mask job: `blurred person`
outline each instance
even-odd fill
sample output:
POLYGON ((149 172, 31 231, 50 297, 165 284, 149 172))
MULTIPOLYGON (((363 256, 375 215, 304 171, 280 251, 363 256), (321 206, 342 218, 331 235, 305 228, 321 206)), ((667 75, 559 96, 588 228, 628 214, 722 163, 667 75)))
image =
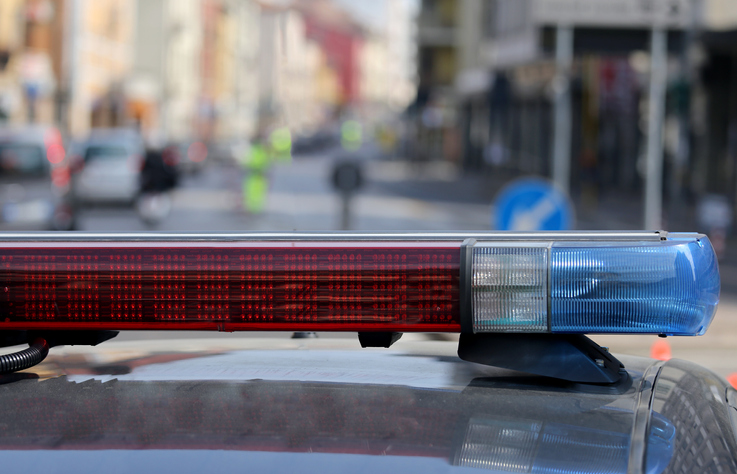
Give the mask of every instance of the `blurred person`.
POLYGON ((167 216, 171 209, 171 203, 169 191, 177 186, 179 177, 177 172, 178 150, 173 146, 169 146, 162 149, 156 148, 150 148, 146 151, 140 175, 140 193, 137 205, 139 215, 144 222, 151 225, 159 222, 167 216))
POLYGON ((388 157, 393 155, 396 153, 398 138, 397 126, 393 127, 387 123, 383 123, 379 125, 377 133, 378 142, 383 155, 388 157))
POLYGON ((273 159, 289 163, 292 157, 292 139, 290 130, 286 127, 281 127, 276 129, 270 134, 269 141, 270 146, 273 153, 273 159))
POLYGON ((243 209, 248 212, 254 214, 258 214, 262 212, 264 208, 268 189, 268 181, 267 174, 270 167, 270 158, 269 143, 266 139, 264 132, 259 132, 255 138, 253 143, 249 150, 245 153, 242 165, 246 172, 242 184, 242 201, 243 209))
POLYGON ((269 184, 269 171, 275 162, 291 163, 292 145, 291 131, 286 127, 281 127, 274 130, 266 138, 266 133, 262 131, 258 133, 250 149, 245 153, 242 164, 246 172, 242 187, 242 205, 244 210, 252 214, 261 214, 265 207, 269 184))
POLYGON ((176 168, 178 160, 178 152, 174 146, 169 146, 162 149, 154 148, 149 148, 146 152, 141 171, 141 193, 148 193, 165 192, 174 188, 178 183, 178 173, 176 168))
POLYGON ((363 140, 363 133, 361 124, 354 120, 346 120, 341 126, 341 145, 345 150, 353 152, 357 151, 362 146, 363 140))

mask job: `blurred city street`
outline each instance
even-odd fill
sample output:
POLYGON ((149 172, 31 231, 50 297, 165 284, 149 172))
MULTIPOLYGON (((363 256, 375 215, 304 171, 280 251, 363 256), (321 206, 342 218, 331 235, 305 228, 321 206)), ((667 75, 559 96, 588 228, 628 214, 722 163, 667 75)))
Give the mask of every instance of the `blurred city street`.
MULTIPOLYGON (((170 216, 153 229, 177 231, 233 231, 340 230, 340 196, 333 191, 329 180, 333 162, 331 154, 295 157, 291 165, 278 164, 273 169, 268 198, 264 212, 255 216, 241 210, 241 186, 243 171, 232 165, 216 164, 195 175, 185 176, 181 186, 173 191, 173 208, 170 216)), ((352 230, 455 230, 488 229, 490 220, 490 202, 475 202, 476 195, 463 200, 457 199, 457 186, 461 185, 452 166, 441 163, 428 167, 413 179, 407 178, 414 167, 404 162, 370 161, 366 163, 367 188, 358 193, 351 205, 353 217, 352 230), (446 190, 441 187, 429 197, 412 195, 426 192, 425 187, 436 182, 446 183, 446 190)), ((139 218, 134 209, 123 207, 99 207, 85 210, 80 214, 80 230, 101 231, 122 231, 151 230, 139 218)))
MULTIPOLYGON (((659 230, 708 233, 720 263, 723 305, 706 337, 668 338, 673 356, 699 362, 726 376, 737 371, 737 168, 737 8, 732 0, 318 0, 0 0, 0 230, 165 231, 215 232, 368 230, 451 231, 496 230, 659 230), (494 204, 496 198, 516 185, 521 200, 494 204), (335 187, 358 188, 342 196, 335 187)), ((599 338, 614 351, 650 356, 657 337, 616 336, 599 338)))
MULTIPOLYGON (((320 154, 296 156, 291 163, 273 167, 267 204, 263 214, 251 215, 242 211, 240 188, 243 172, 231 164, 215 163, 196 174, 185 177, 180 187, 173 192, 173 206, 171 215, 154 228, 145 226, 133 209, 120 207, 101 207, 85 210, 80 221, 82 231, 128 231, 151 230, 182 231, 257 231, 340 230, 340 197, 331 188, 330 177, 334 161, 339 151, 320 154)), ((381 160, 366 160, 367 184, 352 202, 352 230, 489 230, 492 197, 497 190, 482 186, 483 181, 462 176, 452 165, 440 163, 418 165, 403 161, 381 160)), ((672 337, 667 339, 674 357, 692 361, 705 366, 725 377, 737 372, 737 284, 732 277, 737 271, 735 264, 728 261, 722 264, 722 300, 714 321, 706 335, 698 337, 672 337)), ((652 345, 661 339, 655 336, 614 335, 592 337, 600 344, 609 347, 612 352, 650 357, 652 345)), ((133 333, 121 335, 121 339, 160 337, 230 337, 226 334, 204 333, 133 333)), ((603 228, 597 220, 579 222, 579 229, 603 228)), ((626 219, 610 228, 632 228, 632 223, 626 219)), ((323 335, 323 337, 345 337, 345 335, 323 335)), ((243 333, 231 337, 244 337, 243 333)))

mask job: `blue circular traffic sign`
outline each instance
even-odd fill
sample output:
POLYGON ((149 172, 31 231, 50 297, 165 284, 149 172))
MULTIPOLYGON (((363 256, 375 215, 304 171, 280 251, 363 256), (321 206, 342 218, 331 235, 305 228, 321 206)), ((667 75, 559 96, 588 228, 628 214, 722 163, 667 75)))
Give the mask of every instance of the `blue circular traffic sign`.
POLYGON ((568 197, 550 182, 540 178, 520 178, 505 186, 495 198, 492 213, 492 227, 497 230, 536 231, 570 230, 574 223, 574 215, 573 208, 568 197))

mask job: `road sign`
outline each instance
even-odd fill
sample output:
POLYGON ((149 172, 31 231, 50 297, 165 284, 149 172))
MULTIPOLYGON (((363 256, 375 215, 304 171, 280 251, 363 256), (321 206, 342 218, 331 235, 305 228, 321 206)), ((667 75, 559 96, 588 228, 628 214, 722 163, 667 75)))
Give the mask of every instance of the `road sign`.
POLYGON ((522 178, 514 181, 502 189, 495 199, 492 211, 492 228, 499 230, 529 231, 538 230, 542 231, 569 230, 574 226, 574 215, 573 208, 567 196, 549 182, 539 178, 522 178))
POLYGON ((354 160, 344 160, 336 163, 333 170, 332 179, 333 185, 335 189, 343 193, 353 193, 363 186, 363 176, 362 169, 359 163, 354 160))

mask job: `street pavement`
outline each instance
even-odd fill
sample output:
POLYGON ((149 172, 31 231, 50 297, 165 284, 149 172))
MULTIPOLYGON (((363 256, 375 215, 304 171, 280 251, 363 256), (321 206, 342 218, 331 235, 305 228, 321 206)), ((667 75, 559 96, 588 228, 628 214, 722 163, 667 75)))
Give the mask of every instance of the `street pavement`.
MULTIPOLYGON (((101 207, 84 210, 79 218, 81 230, 108 231, 130 231, 147 230, 196 231, 337 230, 341 228, 341 198, 332 188, 329 179, 332 169, 332 156, 297 157, 289 164, 278 164, 272 169, 269 196, 264 212, 257 216, 241 211, 241 187, 242 171, 233 165, 216 164, 205 169, 201 174, 184 177, 182 186, 172 192, 173 208, 170 216, 155 227, 147 227, 131 208, 119 207, 101 207)), ((413 175, 419 180, 453 182, 458 174, 449 166, 435 166, 419 173, 404 162, 367 162, 366 171, 367 185, 351 201, 351 230, 469 230, 488 229, 490 221, 490 203, 476 203, 444 201, 441 196, 433 196, 434 200, 390 194, 385 188, 388 183, 398 188, 413 175)))
MULTIPOLYGON (((241 200, 242 171, 234 164, 214 163, 198 174, 184 177, 180 187, 172 193, 172 213, 154 228, 144 224, 133 209, 122 207, 103 207, 84 210, 80 217, 80 229, 103 232, 153 230, 176 231, 244 231, 341 230, 341 197, 331 189, 330 177, 337 154, 328 153, 323 155, 297 156, 289 163, 276 164, 271 172, 269 196, 264 213, 252 215, 242 211, 241 200)), ((453 231, 489 229, 491 220, 491 201, 507 176, 466 176, 450 163, 415 164, 402 161, 368 160, 364 162, 366 185, 351 201, 351 230, 448 230, 453 231)), ((725 377, 737 372, 737 266, 728 262, 724 267, 722 301, 713 324, 704 337, 667 337, 673 356, 706 366, 725 377)), ((614 203, 609 217, 605 198, 597 214, 587 208, 579 214, 578 229, 594 229, 633 228, 631 220, 633 211, 614 203)), ((616 353, 650 356, 652 346, 659 339, 655 336, 617 336, 593 336, 597 342, 616 353)), ((132 333, 120 338, 157 337, 161 334, 132 333)), ((183 338, 192 337, 200 333, 184 333, 183 338)))

